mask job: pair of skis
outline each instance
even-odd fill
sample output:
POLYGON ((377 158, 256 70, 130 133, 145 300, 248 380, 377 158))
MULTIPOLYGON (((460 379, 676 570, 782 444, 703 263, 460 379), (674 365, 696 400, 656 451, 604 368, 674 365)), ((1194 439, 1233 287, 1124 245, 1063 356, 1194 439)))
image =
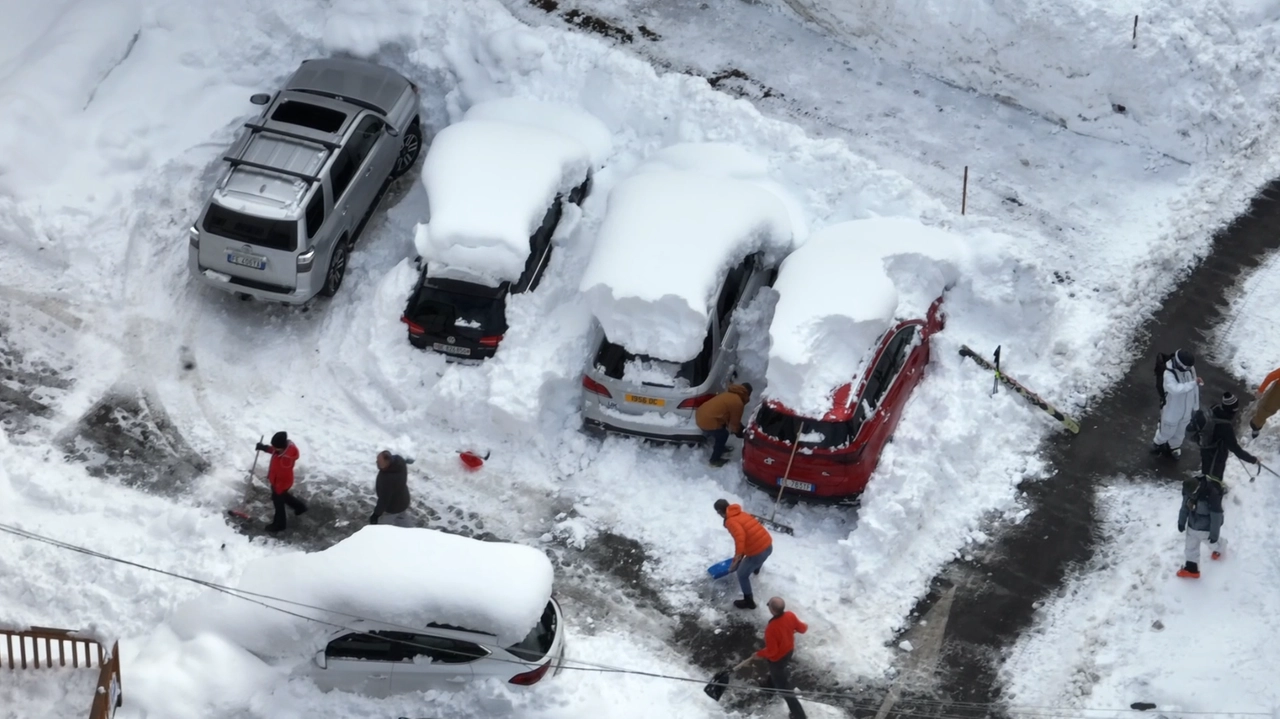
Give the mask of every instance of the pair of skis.
POLYGON ((1074 434, 1078 434, 1080 430, 1079 423, 1073 418, 1065 414, 1020 383, 1004 374, 999 367, 1001 347, 997 347, 994 353, 994 364, 975 352, 967 346, 962 345, 960 349, 960 356, 969 358, 982 367, 994 373, 992 395, 1001 383, 1012 389, 1032 404, 1056 419, 1069 431, 1074 434))

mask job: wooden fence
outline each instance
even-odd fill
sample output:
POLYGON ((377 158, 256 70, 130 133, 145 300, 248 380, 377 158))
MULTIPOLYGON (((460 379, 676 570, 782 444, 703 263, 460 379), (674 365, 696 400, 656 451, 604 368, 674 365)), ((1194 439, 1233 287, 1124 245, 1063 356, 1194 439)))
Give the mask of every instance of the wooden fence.
POLYGON ((52 668, 56 659, 58 667, 66 667, 69 659, 71 668, 93 668, 96 659, 99 671, 97 684, 88 719, 110 719, 122 702, 120 671, 117 642, 108 651, 96 640, 73 631, 39 627, 32 627, 25 630, 0 629, 0 670, 6 667, 10 670, 52 668))

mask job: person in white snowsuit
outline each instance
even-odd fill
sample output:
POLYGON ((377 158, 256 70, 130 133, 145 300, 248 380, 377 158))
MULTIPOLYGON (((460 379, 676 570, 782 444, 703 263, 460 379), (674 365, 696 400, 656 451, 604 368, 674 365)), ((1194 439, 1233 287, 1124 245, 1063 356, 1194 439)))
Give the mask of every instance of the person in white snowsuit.
POLYGON ((1160 421, 1153 441, 1152 454, 1166 454, 1176 459, 1182 454, 1180 449, 1188 424, 1196 410, 1200 409, 1199 388, 1203 383, 1194 370, 1195 357, 1189 352, 1180 348, 1165 364, 1162 380, 1165 396, 1161 411, 1160 421))

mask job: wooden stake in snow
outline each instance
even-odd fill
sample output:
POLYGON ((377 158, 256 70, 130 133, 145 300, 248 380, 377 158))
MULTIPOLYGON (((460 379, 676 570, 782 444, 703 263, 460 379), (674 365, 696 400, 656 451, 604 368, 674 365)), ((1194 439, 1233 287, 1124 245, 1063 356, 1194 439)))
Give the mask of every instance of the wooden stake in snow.
POLYGON ((962 207, 961 214, 964 215, 966 211, 967 201, 967 191, 968 169, 966 165, 964 168, 962 190, 962 207))
POLYGON ((1138 15, 1135 15, 1134 22, 1132 38, 1132 48, 1136 50, 1136 35, 1138 27, 1139 17, 1138 15))

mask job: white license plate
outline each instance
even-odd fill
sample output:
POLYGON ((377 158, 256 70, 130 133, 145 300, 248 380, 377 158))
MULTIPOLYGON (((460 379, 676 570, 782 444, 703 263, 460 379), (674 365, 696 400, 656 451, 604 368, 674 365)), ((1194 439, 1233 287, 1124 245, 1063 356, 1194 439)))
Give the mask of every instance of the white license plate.
POLYGON ((261 257, 230 252, 227 255, 227 262, 230 264, 261 270, 265 269, 266 259, 261 257))
POLYGON ((815 488, 813 484, 787 479, 782 479, 781 484, 783 487, 807 492, 813 492, 815 488))
POLYGON ((468 356, 472 353, 470 348, 462 347, 440 343, 433 343, 433 349, 439 352, 455 355, 468 356))

